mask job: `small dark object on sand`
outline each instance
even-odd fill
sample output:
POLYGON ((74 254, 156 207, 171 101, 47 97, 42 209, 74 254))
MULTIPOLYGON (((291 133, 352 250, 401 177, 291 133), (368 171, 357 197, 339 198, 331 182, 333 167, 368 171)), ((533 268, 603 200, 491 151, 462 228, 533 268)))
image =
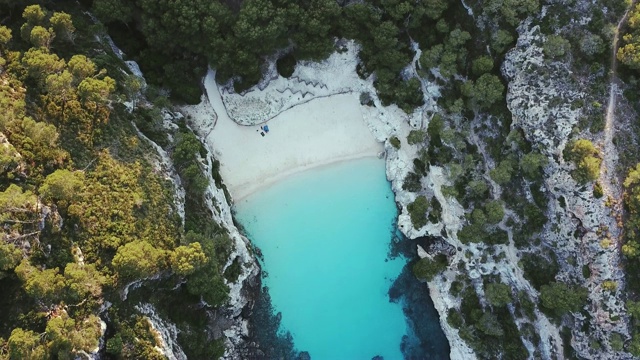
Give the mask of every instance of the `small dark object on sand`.
POLYGON ((265 134, 264 132, 260 132, 261 136, 263 136, 264 138, 265 134))

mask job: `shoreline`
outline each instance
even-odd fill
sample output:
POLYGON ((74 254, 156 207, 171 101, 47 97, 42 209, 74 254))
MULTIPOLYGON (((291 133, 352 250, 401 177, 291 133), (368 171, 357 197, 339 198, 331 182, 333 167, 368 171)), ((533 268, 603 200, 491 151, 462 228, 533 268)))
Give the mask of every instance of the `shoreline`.
POLYGON ((240 201, 260 190, 294 174, 340 162, 369 157, 379 157, 385 151, 384 145, 375 138, 364 120, 358 97, 353 93, 342 93, 311 100, 281 112, 264 123, 269 126, 269 132, 263 132, 261 125, 242 125, 230 118, 215 80, 215 72, 210 70, 204 80, 206 95, 200 104, 183 108, 197 131, 203 136, 206 143, 220 162, 220 173, 235 203, 240 201))
POLYGON ((261 190, 268 188, 278 182, 301 173, 312 170, 315 170, 338 164, 362 159, 375 158, 384 161, 384 159, 380 157, 380 153, 374 154, 367 152, 342 157, 329 159, 324 162, 318 162, 293 168, 291 168, 284 172, 265 179, 260 183, 249 183, 235 185, 233 191, 231 186, 227 185, 229 191, 232 195, 233 204, 235 204, 246 199, 261 190))

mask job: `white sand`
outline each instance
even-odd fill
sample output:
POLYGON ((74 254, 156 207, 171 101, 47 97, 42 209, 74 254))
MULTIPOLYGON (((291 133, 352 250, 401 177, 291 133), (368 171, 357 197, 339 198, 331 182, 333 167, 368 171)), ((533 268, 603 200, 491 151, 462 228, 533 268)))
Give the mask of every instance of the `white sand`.
MULTIPOLYGON (((383 151, 383 145, 377 142, 363 120, 357 94, 342 94, 316 99, 285 111, 266 123, 270 131, 264 137, 260 135, 260 126, 240 126, 230 119, 225 109, 216 83, 214 73, 210 71, 205 79, 205 86, 211 106, 218 117, 212 131, 207 135, 206 142, 210 145, 221 165, 220 172, 234 200, 238 201, 258 190, 292 174, 315 167, 346 160, 370 156, 376 156, 383 151)), ((200 129, 207 128, 213 120, 209 106, 206 102, 190 109, 186 109, 200 129)))

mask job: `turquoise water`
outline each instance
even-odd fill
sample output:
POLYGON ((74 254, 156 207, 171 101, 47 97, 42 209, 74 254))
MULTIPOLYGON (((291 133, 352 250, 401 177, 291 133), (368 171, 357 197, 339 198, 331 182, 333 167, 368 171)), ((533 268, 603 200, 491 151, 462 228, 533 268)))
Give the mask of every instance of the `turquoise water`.
POLYGON ((389 303, 388 290, 405 265, 405 259, 388 260, 387 256, 397 214, 393 194, 386 179, 383 160, 367 158, 311 170, 290 177, 236 204, 237 218, 247 231, 251 239, 262 251, 264 258, 263 269, 269 274, 263 283, 270 288, 271 299, 276 310, 282 312, 282 328, 291 332, 297 349, 310 352, 311 359, 370 359, 379 354, 386 360, 403 359, 400 347, 402 337, 408 333, 407 324, 400 304, 389 303))

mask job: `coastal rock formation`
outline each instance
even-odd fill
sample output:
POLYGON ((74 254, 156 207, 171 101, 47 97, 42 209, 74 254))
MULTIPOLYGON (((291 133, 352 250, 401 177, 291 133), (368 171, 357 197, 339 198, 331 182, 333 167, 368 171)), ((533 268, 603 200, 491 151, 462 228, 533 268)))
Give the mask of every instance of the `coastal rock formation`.
POLYGON ((553 248, 562 265, 558 279, 579 279, 589 291, 591 319, 578 318, 572 329, 572 346, 580 356, 587 358, 612 359, 629 358, 628 354, 615 351, 608 346, 596 349, 590 345, 594 338, 606 345, 614 332, 628 338, 628 320, 620 290, 609 291, 602 288, 604 281, 614 281, 621 290, 625 284, 624 274, 620 264, 619 247, 615 245, 620 238, 616 211, 607 205, 608 198, 594 198, 592 189, 579 184, 569 175, 574 166, 563 159, 563 151, 573 128, 582 114, 581 108, 571 106, 574 102, 585 97, 578 83, 573 80, 567 64, 544 59, 541 46, 543 40, 538 27, 525 22, 519 29, 520 36, 516 47, 507 54, 502 70, 509 83, 507 95, 507 104, 513 115, 514 123, 522 128, 526 137, 548 157, 549 165, 545 170, 545 186, 553 198, 548 209, 548 218, 553 221, 546 226, 542 236, 543 242, 553 248), (604 248, 600 242, 605 239, 613 240, 611 245, 604 248), (583 277, 582 268, 589 268, 590 277, 583 277))

